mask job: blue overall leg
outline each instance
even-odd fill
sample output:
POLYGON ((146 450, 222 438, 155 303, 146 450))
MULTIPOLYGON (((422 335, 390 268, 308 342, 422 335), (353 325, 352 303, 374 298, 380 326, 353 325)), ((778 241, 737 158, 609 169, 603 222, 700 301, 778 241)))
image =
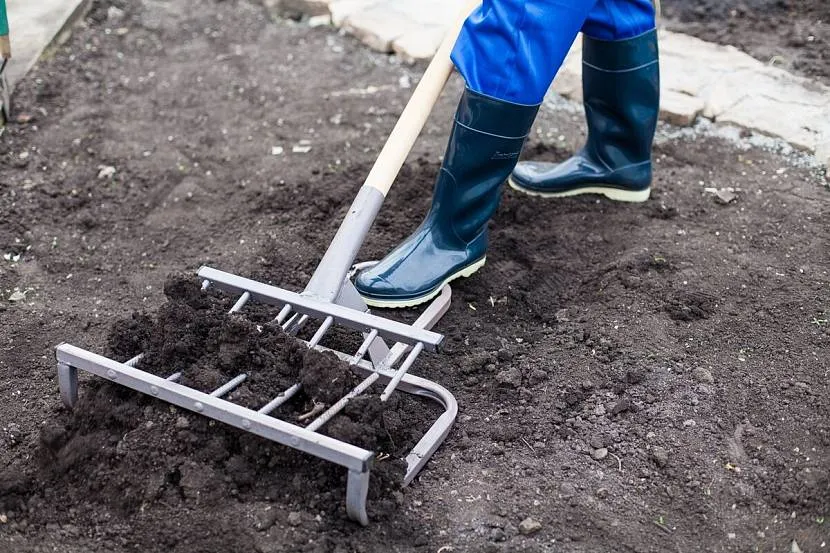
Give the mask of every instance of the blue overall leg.
POLYGON ((374 267, 360 273, 355 280, 355 286, 368 305, 378 307, 402 307, 420 304, 436 296, 445 284, 457 278, 469 276, 484 265, 488 239, 487 226, 499 203, 503 183, 514 168, 535 118, 539 106, 563 60, 596 0, 484 0, 463 25, 451 58, 468 85, 457 107, 443 163, 436 180, 431 207, 425 219, 415 231, 374 267))
POLYGON ((521 162, 508 180, 514 189, 533 195, 547 197, 561 197, 587 193, 600 194, 617 201, 641 202, 649 199, 652 176, 651 149, 659 111, 659 72, 657 34, 655 29, 654 10, 651 0, 598 0, 583 28, 583 93, 588 135, 585 146, 571 158, 559 164, 532 162, 521 162))

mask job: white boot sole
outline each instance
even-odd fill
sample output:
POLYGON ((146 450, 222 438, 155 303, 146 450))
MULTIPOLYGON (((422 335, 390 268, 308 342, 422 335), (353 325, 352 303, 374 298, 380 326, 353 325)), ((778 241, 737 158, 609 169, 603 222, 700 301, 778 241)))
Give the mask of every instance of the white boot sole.
POLYGON ((637 191, 628 191, 601 184, 569 190, 561 192, 543 192, 522 187, 509 176, 508 183, 512 189, 533 196, 550 198, 575 196, 585 194, 595 194, 602 195, 612 200, 622 202, 639 203, 647 201, 650 196, 650 188, 637 191))
POLYGON ((473 264, 449 276, 434 290, 423 296, 401 300, 385 300, 366 296, 361 294, 361 296, 366 304, 371 307, 386 308, 403 308, 416 306, 427 302, 435 298, 442 290, 444 286, 456 279, 469 277, 485 265, 486 260, 486 256, 473 264))

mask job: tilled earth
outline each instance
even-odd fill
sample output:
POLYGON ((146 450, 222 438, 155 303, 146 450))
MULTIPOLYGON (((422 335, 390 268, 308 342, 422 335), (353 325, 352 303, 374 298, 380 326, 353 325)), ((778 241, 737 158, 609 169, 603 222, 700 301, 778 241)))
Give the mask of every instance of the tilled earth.
MULTIPOLYGON (((414 484, 400 489, 392 484, 399 457, 437 413, 419 402, 402 400, 380 413, 370 400, 329 431, 368 437, 379 451, 391 453, 370 492, 370 526, 362 528, 346 520, 341 470, 94 379, 82 378, 79 404, 73 412, 60 405, 52 349, 63 341, 124 359, 145 348, 147 370, 181 369, 192 383, 211 387, 239 365, 282 367, 270 375, 254 372, 238 397, 258 404, 276 387, 316 370, 342 391, 355 381, 336 382, 336 366, 306 359, 285 336, 255 329, 268 315, 254 308, 249 319, 223 315, 233 299, 200 295, 181 274, 205 264, 297 290, 305 284, 424 68, 402 66, 330 31, 273 20, 260 6, 246 1, 119 2, 123 16, 98 1, 70 39, 22 82, 17 94, 18 118, 0 138, 0 321, 0 552, 430 551, 795 551, 822 551, 830 541, 830 404, 828 377, 830 294, 828 184, 798 155, 770 152, 701 134, 660 130, 653 198, 644 205, 618 205, 590 198, 546 202, 507 191, 492 228, 488 265, 455 287, 452 308, 436 329, 448 336, 442 354, 426 356, 412 371, 443 384, 457 395, 461 413, 447 441, 414 484), (190 342, 179 321, 202 330, 190 342), (216 313, 204 323, 201 309, 216 313)), ((461 83, 454 77, 396 184, 360 258, 379 258, 418 224, 426 209, 461 83)), ((524 156, 562 160, 584 137, 580 112, 544 110, 524 156)), ((288 407, 291 417, 330 400, 318 389, 288 407)))

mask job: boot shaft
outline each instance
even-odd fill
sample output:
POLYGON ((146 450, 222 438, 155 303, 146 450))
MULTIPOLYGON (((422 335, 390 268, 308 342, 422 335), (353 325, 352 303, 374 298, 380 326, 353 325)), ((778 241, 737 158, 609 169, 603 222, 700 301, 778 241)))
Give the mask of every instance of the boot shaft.
POLYGON ((650 160, 652 142, 659 114, 660 82, 657 30, 652 30, 637 37, 619 41, 606 41, 584 36, 583 45, 583 90, 584 104, 588 126, 588 138, 586 146, 588 153, 611 168, 617 169, 650 160))
POLYGON ((462 242, 470 242, 481 232, 498 207, 502 185, 515 166, 536 116, 539 106, 515 104, 488 97, 467 89, 459 102, 441 170, 436 181, 432 206, 429 217, 431 223, 442 228, 462 242))

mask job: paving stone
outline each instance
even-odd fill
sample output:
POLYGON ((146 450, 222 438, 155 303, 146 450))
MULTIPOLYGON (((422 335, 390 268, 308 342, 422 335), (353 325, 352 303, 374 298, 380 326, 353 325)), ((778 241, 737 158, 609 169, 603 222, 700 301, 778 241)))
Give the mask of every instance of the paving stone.
POLYGON ((7 0, 7 11, 9 23, 12 58, 5 71, 11 88, 33 67, 44 50, 55 41, 60 42, 63 38, 63 32, 89 5, 89 0, 7 0))
POLYGON ((581 79, 582 57, 582 41, 580 36, 575 41, 565 59, 551 87, 553 91, 565 97, 578 102, 582 102, 582 83, 581 79))
POLYGON ((429 25, 425 28, 416 30, 415 32, 409 32, 394 41, 392 45, 393 51, 400 56, 405 62, 410 63, 420 60, 427 59, 431 59, 443 40, 447 32, 447 27, 441 27, 434 25, 429 25))
POLYGON ((423 29, 423 25, 413 21, 404 14, 384 4, 379 4, 363 10, 359 10, 349 15, 343 20, 342 27, 348 32, 354 35, 371 48, 383 52, 393 52, 392 44, 395 40, 408 34, 417 32, 423 29))
POLYGON ((336 26, 341 26, 347 17, 358 12, 379 4, 379 0, 334 0, 329 2, 328 8, 332 19, 332 24, 336 26))
POLYGON ((267 7, 275 7, 279 13, 296 14, 301 14, 313 17, 329 14, 329 8, 330 0, 266 0, 267 7))
POLYGON ((436 25, 442 27, 448 27, 455 22, 463 6, 464 2, 456 0, 387 0, 385 4, 394 6, 394 10, 407 16, 411 21, 426 25, 436 25))
POLYGON ((677 126, 689 126, 693 125, 698 116, 703 112, 706 103, 700 98, 672 90, 664 90, 661 92, 660 107, 660 119, 677 126))

